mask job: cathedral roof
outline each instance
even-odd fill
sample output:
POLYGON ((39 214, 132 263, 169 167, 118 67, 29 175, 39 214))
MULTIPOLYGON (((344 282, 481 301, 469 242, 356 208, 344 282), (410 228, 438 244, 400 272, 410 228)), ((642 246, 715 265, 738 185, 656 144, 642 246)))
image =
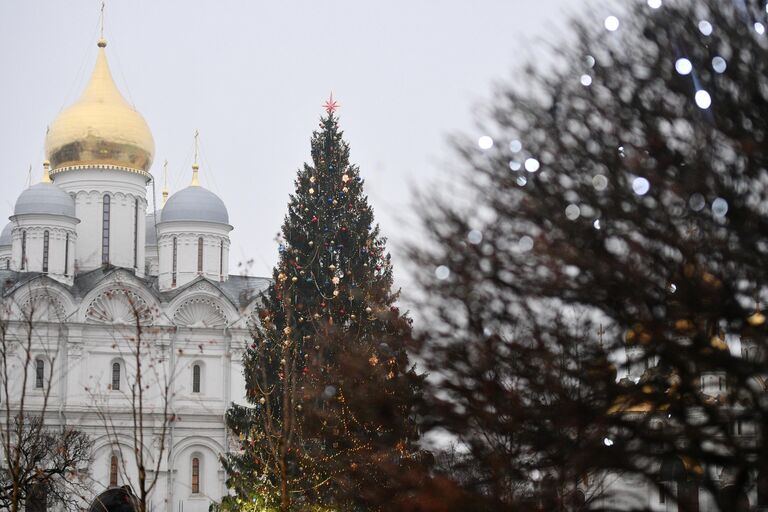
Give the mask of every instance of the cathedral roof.
POLYGON ((81 97, 72 105, 60 113, 51 125, 46 137, 45 147, 46 157, 52 163, 52 174, 68 169, 86 167, 115 168, 143 174, 149 178, 148 170, 154 156, 154 139, 144 119, 124 98, 114 83, 105 54, 106 41, 100 39, 97 60, 89 82, 81 97))
POLYGON ((214 193, 198 185, 192 185, 177 192, 170 197, 162 211, 162 222, 177 221, 197 221, 229 224, 228 211, 223 201, 214 193))
POLYGON ((65 216, 76 218, 75 207, 75 203, 71 196, 52 183, 48 182, 41 182, 30 187, 23 191, 17 200, 14 209, 14 215, 33 214, 45 214, 65 216))

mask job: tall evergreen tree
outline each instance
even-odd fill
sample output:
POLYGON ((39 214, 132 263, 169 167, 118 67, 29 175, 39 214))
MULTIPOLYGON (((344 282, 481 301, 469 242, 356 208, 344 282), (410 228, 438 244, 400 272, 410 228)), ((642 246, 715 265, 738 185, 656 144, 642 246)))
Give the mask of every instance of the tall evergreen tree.
POLYGON ((241 452, 228 455, 224 462, 237 497, 225 502, 225 508, 242 509, 245 502, 278 508, 283 511, 332 506, 336 509, 376 508, 394 477, 411 460, 416 432, 410 413, 421 382, 410 365, 403 345, 410 335, 410 320, 395 307, 397 292, 392 291, 392 265, 363 188, 358 167, 349 164, 349 146, 342 138, 332 100, 311 142, 312 165, 307 164, 299 171, 280 238, 280 259, 273 272, 274 281, 254 315, 253 340, 244 358, 247 395, 252 407, 232 406, 227 415, 228 425, 241 441, 241 452))

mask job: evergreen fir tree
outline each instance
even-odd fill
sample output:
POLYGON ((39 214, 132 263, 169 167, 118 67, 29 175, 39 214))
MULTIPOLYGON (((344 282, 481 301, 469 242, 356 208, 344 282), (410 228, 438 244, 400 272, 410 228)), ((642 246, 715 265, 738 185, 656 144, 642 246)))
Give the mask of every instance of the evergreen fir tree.
POLYGON ((358 167, 349 164, 349 145, 344 141, 331 103, 311 141, 312 166, 307 164, 299 171, 280 237, 280 259, 273 273, 274 281, 254 316, 253 340, 244 357, 247 396, 252 407, 232 406, 227 415, 228 425, 240 440, 241 452, 227 455, 225 466, 237 497, 225 503, 227 509, 246 509, 242 504, 254 502, 284 510, 303 510, 333 505, 334 509, 377 508, 395 476, 411 461, 416 430, 411 420, 412 406, 422 383, 409 364, 404 345, 411 333, 410 320, 394 305, 398 294, 392 291, 392 265, 365 194, 358 167))

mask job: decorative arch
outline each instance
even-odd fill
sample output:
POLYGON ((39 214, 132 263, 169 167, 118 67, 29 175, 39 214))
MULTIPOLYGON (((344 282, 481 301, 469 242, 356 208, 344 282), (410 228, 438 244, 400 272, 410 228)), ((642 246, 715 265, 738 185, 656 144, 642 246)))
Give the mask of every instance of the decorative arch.
POLYGON ((216 460, 220 454, 224 453, 224 449, 222 445, 215 440, 208 437, 197 435, 193 435, 184 438, 174 446, 172 459, 170 463, 173 468, 177 468, 179 464, 185 464, 191 457, 191 453, 210 454, 216 460))
POLYGON ((208 328, 224 328, 228 323, 228 318, 220 302, 211 297, 201 296, 198 296, 187 299, 178 306, 173 314, 172 319, 174 324, 187 327, 208 328))
POLYGON ((75 303, 70 294, 54 280, 45 276, 41 276, 32 282, 14 292, 12 300, 20 317, 23 318, 32 313, 32 319, 38 321, 63 322, 68 318, 75 309, 75 303))
MULTIPOLYGON (((93 449, 92 453, 95 460, 103 456, 105 452, 108 454, 117 453, 121 453, 125 456, 132 456, 133 452, 133 444, 134 440, 128 435, 120 433, 113 435, 104 434, 94 439, 93 440, 93 449)), ((141 448, 150 461, 154 461, 152 447, 144 443, 141 448)))
POLYGON ((114 288, 105 291, 90 301, 85 312, 85 321, 92 323, 115 324, 130 325, 135 324, 137 314, 141 325, 150 324, 154 317, 151 308, 141 296, 126 288, 114 288))

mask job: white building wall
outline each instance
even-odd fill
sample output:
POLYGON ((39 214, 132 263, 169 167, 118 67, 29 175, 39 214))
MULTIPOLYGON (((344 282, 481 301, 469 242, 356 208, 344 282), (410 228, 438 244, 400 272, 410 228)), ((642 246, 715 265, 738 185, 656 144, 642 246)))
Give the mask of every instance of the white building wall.
POLYGON ((48 260, 48 275, 56 280, 66 284, 72 284, 74 273, 74 255, 76 244, 76 227, 77 219, 62 216, 33 214, 26 214, 12 217, 14 225, 12 233, 11 263, 10 267, 14 270, 30 272, 43 272, 44 248, 45 231, 49 237, 48 260), (25 261, 22 269, 22 252, 25 253, 25 261), (65 265, 65 256, 69 256, 69 262, 65 265), (22 241, 26 232, 26 242, 22 241), (65 249, 69 242, 69 252, 65 249), (25 245, 24 252, 21 245, 25 245))
POLYGON ((0 270, 5 269, 10 269, 11 265, 12 245, 8 245, 6 246, 0 246, 0 270))
POLYGON ((53 174, 54 183, 75 197, 76 215, 82 221, 77 227, 78 242, 76 252, 76 263, 80 272, 96 269, 102 265, 102 236, 103 196, 108 193, 111 197, 110 242, 110 264, 126 268, 135 268, 137 275, 142 276, 144 272, 144 244, 145 230, 144 213, 146 209, 146 189, 147 179, 140 174, 114 169, 86 168, 53 174), (138 231, 135 238, 135 199, 139 200, 139 214, 138 231), (134 266, 134 239, 138 240, 138 260, 134 266))
POLYGON ((161 291, 179 287, 192 281, 200 275, 214 281, 223 281, 227 279, 229 270, 228 266, 230 242, 228 234, 232 229, 230 225, 202 222, 173 221, 159 223, 158 251, 159 255, 158 284, 161 291), (198 271, 198 239, 203 238, 203 272, 198 271), (173 279, 173 242, 176 238, 176 280, 174 286, 173 279), (223 259, 221 252, 223 242, 223 259))

